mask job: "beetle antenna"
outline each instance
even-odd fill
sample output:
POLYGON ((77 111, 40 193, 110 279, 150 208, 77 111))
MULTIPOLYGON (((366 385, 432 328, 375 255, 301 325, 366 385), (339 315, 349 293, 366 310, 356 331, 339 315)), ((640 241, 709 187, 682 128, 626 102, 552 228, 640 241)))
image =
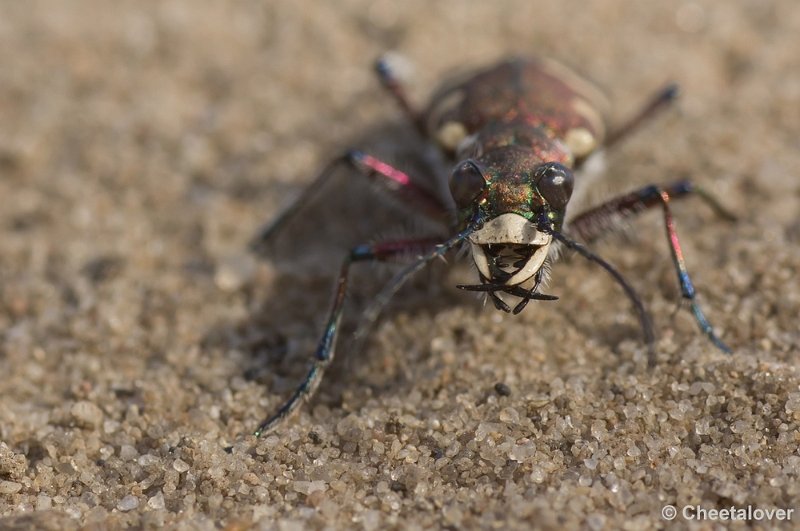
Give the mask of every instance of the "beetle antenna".
POLYGON ((570 239, 556 230, 550 229, 549 231, 553 236, 557 240, 564 244, 568 248, 576 251, 582 256, 590 261, 594 262, 607 271, 623 289, 635 308, 643 332, 645 343, 647 344, 649 365, 653 367, 655 360, 655 337, 651 321, 643 304, 641 299, 634 289, 625 279, 619 271, 608 262, 581 244, 575 241, 570 239))

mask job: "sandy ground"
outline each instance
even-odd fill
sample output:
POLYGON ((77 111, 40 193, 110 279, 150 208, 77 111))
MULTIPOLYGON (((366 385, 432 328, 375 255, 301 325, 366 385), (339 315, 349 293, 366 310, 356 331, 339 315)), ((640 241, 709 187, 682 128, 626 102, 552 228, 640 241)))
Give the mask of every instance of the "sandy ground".
MULTIPOLYGON (((795 509, 793 525, 800 521, 800 336, 796 320, 800 309, 800 12, 796 0, 675 2, 385 1, 228 3, 75 1, 71 2, 1 2, 0 12, 0 529, 122 527, 328 529, 712 527, 712 522, 663 521, 661 507, 795 509), (612 119, 619 121, 668 79, 680 82, 684 95, 677 110, 662 117, 608 156, 609 170, 598 196, 690 175, 740 215, 739 223, 725 222, 696 200, 674 206, 687 260, 709 317, 735 354, 724 356, 700 335, 687 311, 675 312, 678 294, 659 215, 644 215, 633 235, 609 239, 595 248, 619 266, 642 294, 659 333, 656 366, 649 370, 630 305, 602 272, 576 258, 555 267, 550 289, 561 301, 532 304, 518 317, 504 315, 453 288, 459 275, 439 265, 403 290, 360 354, 344 336, 337 361, 313 401, 275 433, 259 440, 247 435, 300 381, 320 330, 338 261, 349 244, 425 227, 345 171, 290 227, 269 255, 257 260, 245 249, 256 228, 285 205, 338 149, 356 144, 411 168, 416 141, 392 102, 376 85, 369 64, 384 50, 397 49, 414 63, 412 97, 423 102, 446 72, 513 54, 543 54, 573 65, 609 91, 612 119), (509 397, 495 391, 498 382, 509 386, 509 397)), ((344 331, 396 266, 358 268, 344 331)))

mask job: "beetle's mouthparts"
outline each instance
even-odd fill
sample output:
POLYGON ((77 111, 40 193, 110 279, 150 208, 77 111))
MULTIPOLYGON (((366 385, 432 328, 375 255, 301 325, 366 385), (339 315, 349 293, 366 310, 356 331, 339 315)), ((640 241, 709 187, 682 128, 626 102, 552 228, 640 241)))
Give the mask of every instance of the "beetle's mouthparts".
POLYGON ((483 248, 489 262, 490 271, 492 274, 492 280, 504 283, 516 273, 522 270, 530 260, 534 253, 543 246, 539 245, 519 244, 485 244, 483 248))
POLYGON ((472 255, 481 276, 488 280, 490 284, 501 284, 507 286, 516 286, 524 283, 533 277, 540 269, 544 263, 549 249, 550 240, 540 244, 523 243, 496 243, 478 244, 472 243, 472 255))
POLYGON ((456 288, 468 291, 485 292, 500 292, 507 293, 516 297, 525 298, 536 300, 544 300, 551 301, 558 300, 558 296, 537 293, 535 289, 538 289, 538 284, 533 290, 528 290, 519 286, 510 286, 503 284, 487 283, 484 278, 484 283, 475 285, 457 285, 456 288))
MULTIPOLYGON (((530 280, 533 286, 512 285, 493 282, 482 274, 480 276, 481 284, 475 285, 458 285, 457 288, 469 291, 485 292, 493 302, 496 308, 509 313, 518 314, 524 309, 530 300, 550 301, 559 300, 557 296, 538 293, 538 289, 542 280, 542 272, 538 270, 530 280), (519 300, 513 309, 509 305, 501 294, 507 294, 518 298, 519 300)), ((532 254, 537 250, 533 250, 532 254)))

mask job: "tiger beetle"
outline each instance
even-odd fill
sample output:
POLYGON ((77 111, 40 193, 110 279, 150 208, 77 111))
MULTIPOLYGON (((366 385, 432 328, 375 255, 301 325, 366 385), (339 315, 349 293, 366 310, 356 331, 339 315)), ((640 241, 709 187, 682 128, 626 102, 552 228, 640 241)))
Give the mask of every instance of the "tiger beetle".
POLYGON ((685 264, 670 206, 672 200, 696 194, 724 218, 735 219, 714 198, 689 180, 647 186, 609 200, 576 215, 567 215, 568 202, 576 203, 589 188, 605 149, 614 146, 677 99, 678 87, 672 83, 661 89, 630 119, 608 132, 600 111, 605 101, 599 90, 562 65, 548 59, 511 59, 446 85, 435 93, 425 111, 416 108, 385 57, 376 62, 376 72, 381 82, 422 137, 435 143, 444 158, 454 163, 447 181, 449 194, 434 194, 435 186, 420 186, 401 170, 360 150, 349 150, 328 164, 296 201, 262 229, 253 241, 254 247, 263 247, 297 210, 297 206, 310 199, 340 166, 347 166, 382 185, 405 202, 420 209, 423 214, 451 227, 450 238, 432 237, 386 241, 355 246, 343 259, 335 285, 333 302, 309 372, 290 397, 254 431, 257 437, 271 430, 313 395, 334 355, 351 267, 355 262, 384 261, 411 253, 417 257, 384 287, 366 310, 359 330, 370 327, 391 298, 411 276, 456 247, 468 246, 477 271, 478 283, 456 286, 460 289, 484 293, 500 311, 519 314, 531 300, 552 301, 558 297, 540 292, 559 253, 566 248, 603 268, 623 289, 637 314, 652 365, 654 361, 654 334, 651 321, 637 292, 615 267, 585 246, 651 207, 661 207, 672 259, 682 293, 702 333, 723 353, 731 351, 718 337, 696 301, 696 292, 685 264))

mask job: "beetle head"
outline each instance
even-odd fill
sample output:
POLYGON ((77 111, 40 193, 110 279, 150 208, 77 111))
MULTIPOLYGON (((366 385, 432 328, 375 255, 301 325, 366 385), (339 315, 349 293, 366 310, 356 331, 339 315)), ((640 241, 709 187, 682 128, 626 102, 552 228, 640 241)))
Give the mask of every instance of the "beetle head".
POLYGON ((460 163, 450 175, 450 189, 462 219, 476 217, 483 222, 469 237, 473 259, 484 283, 496 285, 529 287, 544 264, 552 243, 551 229, 560 230, 574 183, 572 170, 558 162, 543 162, 527 150, 509 146, 460 163))

